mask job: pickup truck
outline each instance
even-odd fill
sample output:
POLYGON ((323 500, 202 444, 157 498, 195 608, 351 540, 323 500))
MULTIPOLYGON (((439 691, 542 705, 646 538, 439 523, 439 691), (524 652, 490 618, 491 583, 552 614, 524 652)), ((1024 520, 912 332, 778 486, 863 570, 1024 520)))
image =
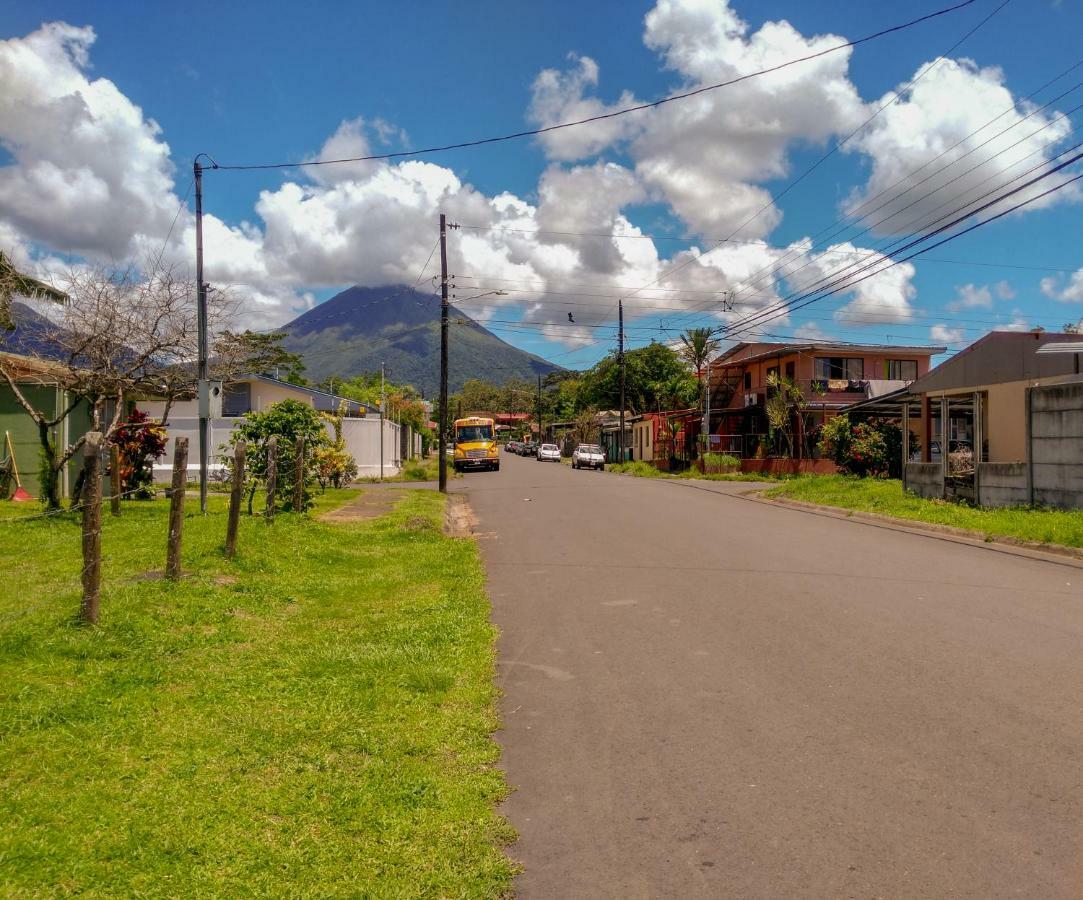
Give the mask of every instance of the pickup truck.
POLYGON ((588 444, 581 444, 577 446, 572 455, 572 469, 587 468, 600 470, 604 470, 605 458, 601 449, 598 445, 588 444))

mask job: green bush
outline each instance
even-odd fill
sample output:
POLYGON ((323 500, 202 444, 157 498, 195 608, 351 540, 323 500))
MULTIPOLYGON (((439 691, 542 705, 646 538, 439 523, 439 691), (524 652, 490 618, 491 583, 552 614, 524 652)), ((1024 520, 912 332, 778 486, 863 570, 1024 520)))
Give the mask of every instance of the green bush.
POLYGON ((611 464, 609 467, 609 471, 621 474, 626 474, 638 477, 661 477, 663 473, 658 469, 652 465, 643 461, 630 461, 632 462, 611 464))
POLYGON ((709 452, 703 455, 702 459, 705 473, 723 473, 734 472, 740 469, 740 459, 732 455, 723 453, 709 452))
POLYGON ((901 474, 902 433, 900 427, 893 422, 874 418, 863 422, 851 423, 848 416, 840 415, 828 421, 823 427, 818 447, 821 453, 835 462, 843 472, 859 476, 886 477, 898 478, 901 474))

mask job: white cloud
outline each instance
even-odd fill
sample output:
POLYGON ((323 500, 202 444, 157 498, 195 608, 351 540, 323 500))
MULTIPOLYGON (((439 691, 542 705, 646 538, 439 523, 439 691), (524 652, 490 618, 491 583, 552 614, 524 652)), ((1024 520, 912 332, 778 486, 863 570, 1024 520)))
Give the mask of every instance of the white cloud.
POLYGON ((164 235, 176 211, 169 146, 161 139, 161 129, 107 79, 87 77, 94 30, 53 22, 24 37, 0 41, 0 146, 10 153, 13 162, 0 166, 0 219, 29 240, 41 242, 61 251, 123 260, 134 252, 138 235, 164 235))
MULTIPOLYGON (((874 164, 866 185, 852 196, 846 207, 849 214, 866 216, 864 226, 881 235, 905 234, 952 220, 955 209, 973 211, 991 199, 984 194, 1016 188, 1039 173, 1023 174, 1053 157, 1053 147, 1071 131, 1071 123, 1052 110, 1038 113, 1032 104, 1015 100, 999 67, 979 68, 972 60, 946 60, 933 65, 900 102, 891 102, 895 94, 886 95, 872 107, 889 104, 846 149, 866 153, 874 164)), ((1064 177, 1057 175, 1011 197, 1004 206, 1014 205, 1051 187, 1064 177)), ((1036 208, 1079 193, 1069 189, 1034 203, 1036 208)), ((981 215, 991 215, 998 206, 981 215)))
POLYGON ((1050 276, 1042 279, 1040 285, 1042 292, 1048 297, 1059 302, 1083 302, 1083 268, 1075 272, 1065 281, 1059 277, 1050 276))
POLYGON ((1010 300, 1015 298, 1016 292, 1012 285, 1005 280, 997 281, 993 286, 993 290, 998 298, 1004 300, 1010 300))
POLYGON ((947 305, 948 310, 954 312, 966 309, 983 308, 991 308, 993 304, 993 292, 987 285, 979 286, 969 283, 956 288, 956 300, 947 305))
POLYGON ((949 348, 966 343, 965 329, 958 327, 952 327, 942 324, 936 324, 930 328, 930 338, 935 344, 947 346, 949 348))
POLYGON ((1032 327, 1026 319, 1020 313, 1016 312, 1012 321, 994 326, 992 330, 997 331, 1007 331, 1018 332, 1029 331, 1032 327))

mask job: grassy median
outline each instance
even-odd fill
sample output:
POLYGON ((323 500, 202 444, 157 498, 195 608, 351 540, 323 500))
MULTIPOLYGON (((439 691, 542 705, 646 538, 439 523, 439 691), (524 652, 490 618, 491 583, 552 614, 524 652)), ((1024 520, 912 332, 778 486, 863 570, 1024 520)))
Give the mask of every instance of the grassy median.
MULTIPOLYGON (((309 518, 281 514, 272 526, 244 518, 236 561, 221 559, 225 501, 212 497, 210 515, 185 520, 185 579, 174 585, 150 574, 164 565, 165 502, 126 503, 121 519, 104 518, 102 624, 92 630, 73 624, 79 596, 79 530, 72 515, 30 521, 24 508, 0 525, 0 822, 0 895, 339 896, 495 896, 508 890, 514 869, 501 848, 514 835, 493 808, 506 791, 497 760, 493 636, 475 544, 442 535, 443 497, 410 491, 389 517, 356 524, 324 524, 309 518)), ((320 500, 325 509, 357 492, 337 492, 320 500)))
POLYGON ((900 481, 837 475, 833 476, 812 476, 794 479, 766 492, 766 496, 792 499, 847 509, 878 513, 899 518, 965 529, 989 536, 1005 536, 1027 541, 1083 547, 1083 512, 1046 509, 1016 508, 992 509, 978 508, 955 502, 922 499, 903 491, 900 481))

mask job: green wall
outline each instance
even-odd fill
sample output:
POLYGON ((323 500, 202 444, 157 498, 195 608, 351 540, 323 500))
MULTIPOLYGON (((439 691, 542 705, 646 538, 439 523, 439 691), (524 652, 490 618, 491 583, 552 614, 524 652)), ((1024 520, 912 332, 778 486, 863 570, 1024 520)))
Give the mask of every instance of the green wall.
MULTIPOLYGON (((36 498, 39 494, 40 443, 37 426, 15 398, 10 388, 4 383, 0 388, 0 441, 5 430, 10 434, 23 487, 36 498)), ((52 386, 20 385, 21 391, 28 401, 49 418, 53 418, 62 410, 63 392, 52 386)), ((69 440, 76 439, 88 430, 90 425, 90 412, 87 403, 81 403, 68 417, 69 440)), ((69 487, 73 486, 82 462, 77 453, 75 458, 68 464, 69 487)), ((8 451, 4 447, 0 452, 0 458, 6 458, 8 451)), ((59 428, 54 430, 54 438, 59 428)))

